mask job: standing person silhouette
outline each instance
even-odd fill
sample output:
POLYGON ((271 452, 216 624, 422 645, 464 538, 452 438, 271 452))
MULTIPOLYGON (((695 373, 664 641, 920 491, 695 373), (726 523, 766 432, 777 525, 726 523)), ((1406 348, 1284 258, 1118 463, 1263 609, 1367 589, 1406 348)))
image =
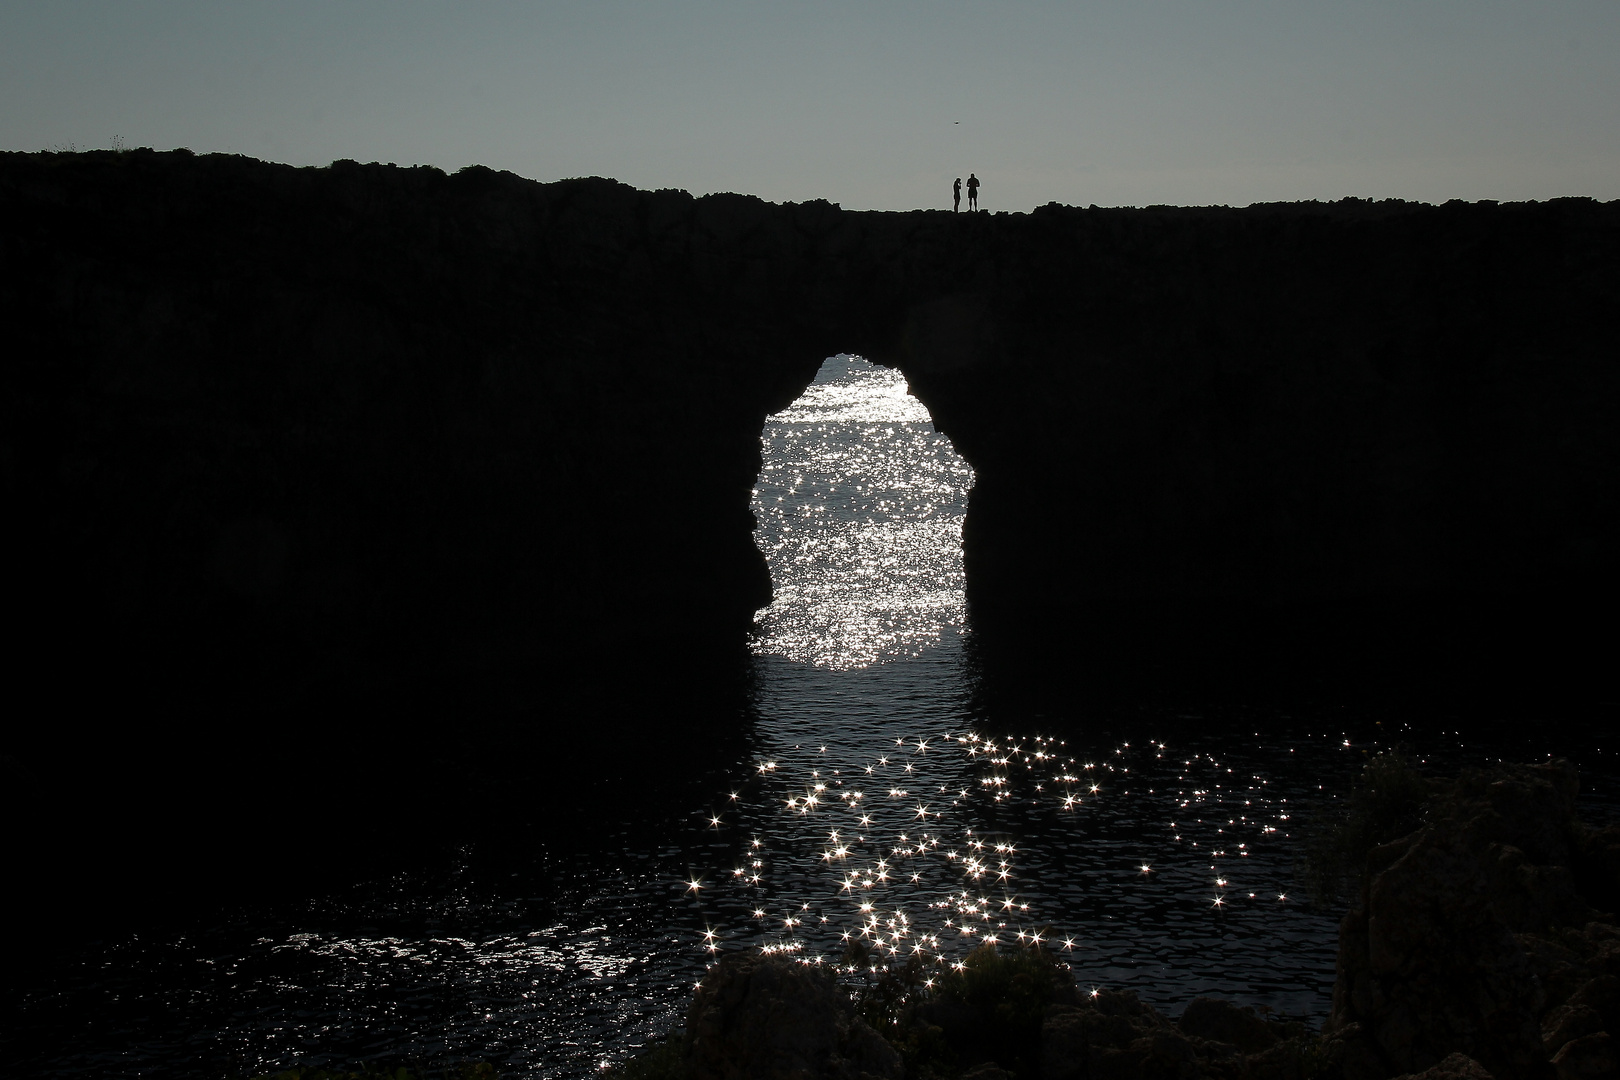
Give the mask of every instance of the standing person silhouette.
POLYGON ((962 178, 956 178, 953 187, 953 213, 959 211, 961 199, 962 185, 962 178))
POLYGON ((977 209, 978 190, 980 186, 980 182, 971 171, 967 184, 970 212, 977 209))

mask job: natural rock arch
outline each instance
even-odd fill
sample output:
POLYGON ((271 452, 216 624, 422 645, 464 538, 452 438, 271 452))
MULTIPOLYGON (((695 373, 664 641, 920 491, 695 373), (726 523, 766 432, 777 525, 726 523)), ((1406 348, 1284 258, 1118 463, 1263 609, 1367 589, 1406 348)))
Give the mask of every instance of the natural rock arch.
POLYGON ((41 671, 66 646, 110 657, 207 656, 222 671, 340 670, 380 666, 432 671, 587 654, 601 635, 666 643, 735 640, 769 588, 746 509, 763 417, 797 397, 828 352, 844 347, 898 368, 977 473, 965 541, 976 619, 1053 627, 1123 611, 1150 624, 1344 626, 1346 613, 1431 611, 1442 628, 1471 611, 1474 641, 1578 622, 1614 599, 1620 447, 1610 418, 1620 376, 1612 361, 1620 208, 1579 200, 1521 205, 1300 204, 1230 209, 1082 210, 1051 205, 1028 215, 846 213, 827 203, 775 206, 749 197, 639 191, 599 179, 540 185, 507 174, 338 164, 319 170, 140 151, 0 158, 7 268, 3 297, 14 349, 5 412, 24 616, 40 630, 23 667, 41 671))

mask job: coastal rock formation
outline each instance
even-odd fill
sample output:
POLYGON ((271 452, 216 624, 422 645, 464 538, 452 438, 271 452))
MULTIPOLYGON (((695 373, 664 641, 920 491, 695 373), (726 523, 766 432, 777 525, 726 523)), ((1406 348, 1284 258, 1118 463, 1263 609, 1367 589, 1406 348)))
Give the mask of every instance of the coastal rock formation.
POLYGON ((1620 312, 1609 285, 1620 271, 1620 207, 1578 203, 1425 206, 1350 203, 1102 212, 1053 207, 990 227, 962 274, 974 284, 945 308, 918 309, 925 329, 899 359, 914 390, 976 471, 964 540, 970 608, 982 637, 1012 636, 1019 650, 1060 635, 1041 660, 1113 646, 1197 655, 1228 642, 1223 662, 1270 651, 1307 659, 1330 654, 1357 671, 1388 671, 1392 661, 1430 670, 1456 660, 1498 686, 1520 671, 1579 673, 1596 659, 1587 597, 1616 595, 1615 568, 1601 553, 1616 533, 1620 442, 1600 417, 1620 401, 1620 373, 1605 322, 1620 312))
POLYGON ((1405 1074, 1397 1080, 1491 1080, 1491 1075, 1482 1068, 1477 1062, 1463 1054, 1454 1053, 1435 1065, 1419 1073, 1405 1074))
POLYGON ((1141 1078, 1247 1077, 1251 1080, 1300 1080, 1321 1072, 1327 1059, 1318 1043, 1299 1026, 1267 1022, 1250 1010, 1219 999, 1199 998, 1189 1003, 1178 1021, 1169 1021, 1139 999, 1134 991, 1102 991, 1073 1005, 1054 1005, 1049 1011, 1041 1031, 1041 1080, 1135 1080, 1141 1078))
POLYGON ((900 1055, 855 1013, 848 994, 827 974, 779 957, 739 954, 726 957, 704 979, 696 991, 687 1017, 685 1059, 691 1080, 883 1080, 904 1075, 900 1055))
POLYGON ((3 402, 7 496, 21 524, 11 537, 18 614, 34 629, 22 669, 44 670, 68 654, 117 666, 116 682, 171 701, 199 681, 206 701, 228 684, 234 697, 305 703, 339 683, 527 666, 562 673, 602 648, 675 650, 739 638, 771 591, 748 511, 764 416, 791 401, 815 373, 824 347, 780 317, 802 301, 791 238, 821 210, 783 214, 756 201, 639 192, 602 180, 541 186, 476 168, 457 174, 353 165, 301 171, 237 158, 110 153, 90 156, 10 155, 0 165, 0 230, 7 252, 0 297, 11 345, 3 402))
POLYGON ((454 174, 348 162, 301 170, 231 156, 139 152, 0 155, 1 302, 10 353, 0 405, 16 613, 33 630, 16 670, 43 674, 73 654, 117 670, 112 683, 172 702, 199 682, 286 705, 347 685, 531 668, 561 675, 608 649, 648 656, 736 646, 770 588, 748 514, 763 417, 793 400, 829 353, 848 350, 897 367, 976 471, 965 536, 969 598, 986 642, 1008 628, 1081 630, 1096 640, 1267 637, 1318 653, 1394 634, 1463 651, 1542 644, 1620 596, 1612 550, 1620 540, 1620 429, 1609 421, 1620 391, 1612 331, 1620 311, 1620 207, 1578 199, 1526 205, 1362 203, 1108 210, 1048 206, 1026 215, 849 213, 825 203, 774 206, 750 197, 638 191, 603 179, 540 184, 477 167, 454 174))
MULTIPOLYGON (((1252 1080, 1306 1080, 1343 1057, 1336 1043, 1326 1048, 1299 1025, 1265 1021, 1252 1011, 1218 999, 1200 998, 1189 1004, 1179 1022, 1170 1022, 1130 991, 1106 991, 1080 998, 1070 984, 1025 1043, 986 1039, 984 1018, 972 1007, 935 1002, 899 1018, 900 1042, 914 1053, 921 1076, 951 1075, 986 1080, 1038 1075, 1043 1080, 1133 1080, 1140 1077, 1243 1077, 1252 1080)), ((849 994, 824 973, 789 958, 747 954, 729 955, 704 978, 689 1008, 682 1061, 692 1080, 847 1080, 906 1075, 900 1053, 854 1013, 849 994)))
POLYGON ((1620 846, 1620 829, 1586 830, 1574 820, 1577 773, 1566 762, 1466 774, 1431 804, 1419 831, 1372 851, 1360 902, 1342 921, 1331 1031, 1355 1027, 1363 1050, 1377 1055, 1389 1073, 1431 1069, 1452 1053, 1467 1054, 1498 1079, 1602 1074, 1615 1066, 1608 1034, 1620 1024, 1620 932, 1614 915, 1592 909, 1588 900, 1615 896, 1614 853, 1620 846))
MULTIPOLYGON (((1319 1076, 1354 1078, 1389 1075, 1356 1057, 1357 1049, 1308 1034, 1300 1024, 1264 1020, 1253 1011, 1218 999, 1196 998, 1177 1021, 1168 1020, 1130 991, 1102 991, 1081 998, 1070 985, 1023 1041, 987 1038, 984 1018, 976 1010, 936 1001, 899 1017, 896 1040, 912 1054, 917 1075, 1001 1080, 1017 1076, 1054 1080, 1122 1080, 1217 1077, 1250 1080, 1304 1080, 1319 1076)), ((853 1013, 848 994, 820 972, 788 958, 747 954, 728 957, 702 981, 688 1014, 683 1061, 692 1080, 791 1077, 805 1080, 906 1075, 900 1053, 853 1013)))
MULTIPOLYGON (((1091 662, 1096 684, 1131 666, 1094 658, 1110 648, 1172 671, 1329 668, 1358 685, 1373 673, 1440 671, 1449 653, 1490 678, 1543 689, 1604 668, 1603 637, 1587 630, 1620 600, 1620 364, 1620 206, 1575 199, 1524 205, 1339 202, 1203 209, 1044 207, 1030 214, 851 213, 824 202, 774 206, 749 196, 646 192, 598 178, 542 184, 476 166, 456 173, 345 161, 303 170, 227 155, 136 152, 0 155, 0 309, 7 345, 0 381, 0 488, 6 503, 7 609, 16 630, 4 670, 16 694, 80 721, 26 726, 11 747, 35 789, 79 791, 70 815, 37 811, 41 852, 129 834, 41 877, 80 873, 122 850, 130 873, 201 804, 287 835, 286 806, 304 807, 322 832, 335 796, 305 759, 310 747, 345 775, 386 775, 469 715, 554 738, 606 728, 688 732, 741 709, 745 634, 771 589, 749 511, 765 417, 800 395, 826 355, 847 350, 896 367, 975 470, 963 552, 981 687, 1039 685, 1019 673, 1091 662), (303 785, 271 807, 241 793, 282 787, 303 785), (411 750, 392 768, 375 760, 389 746, 411 750), (166 823, 141 817, 164 799, 166 823)), ((194 842, 208 860, 251 847, 223 826, 194 842)), ((195 859, 178 844, 169 869, 181 894, 195 859)))

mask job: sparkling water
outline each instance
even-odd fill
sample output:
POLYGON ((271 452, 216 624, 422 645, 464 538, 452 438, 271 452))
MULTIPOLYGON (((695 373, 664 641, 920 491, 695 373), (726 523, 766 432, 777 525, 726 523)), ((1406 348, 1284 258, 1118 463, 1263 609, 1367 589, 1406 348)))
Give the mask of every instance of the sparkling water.
POLYGON ((588 813, 473 843, 437 871, 385 875, 361 887, 222 914, 185 932, 130 934, 88 945, 42 984, 22 990, 7 1058, 36 1076, 226 1076, 304 1065, 489 1059, 510 1076, 585 1077, 680 1024, 693 985, 724 951, 766 948, 861 979, 858 964, 917 954, 942 971, 979 944, 1053 949, 1084 986, 1129 987, 1168 1012, 1197 994, 1215 994, 1315 1021, 1329 1010, 1338 913, 1314 907, 1294 884, 1295 839, 1310 805, 1345 788, 1367 754, 1400 739, 1445 766, 1497 756, 1579 751, 1600 814, 1609 806, 1605 751, 1575 719, 1482 739, 1415 722, 1396 703, 1376 711, 1314 702, 1287 709, 1229 701, 1098 706, 1055 692, 1039 713, 997 714, 976 700, 962 593, 961 529, 972 474, 894 372, 842 355, 829 359, 803 398, 768 422, 754 512, 777 594, 753 635, 752 699, 740 718, 743 751, 625 793, 590 786, 588 756, 534 764, 536 786, 566 767, 588 813))

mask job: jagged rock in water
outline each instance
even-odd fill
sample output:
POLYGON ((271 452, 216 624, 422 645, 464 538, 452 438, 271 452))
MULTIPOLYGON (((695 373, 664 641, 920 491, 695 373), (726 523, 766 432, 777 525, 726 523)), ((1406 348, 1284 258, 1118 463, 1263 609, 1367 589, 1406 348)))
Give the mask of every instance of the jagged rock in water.
POLYGON ((781 957, 742 954, 727 957, 704 978, 689 1009, 687 1024, 687 1058, 692 1080, 881 1080, 903 1076, 901 1056, 855 1013, 847 995, 827 974, 781 957))

